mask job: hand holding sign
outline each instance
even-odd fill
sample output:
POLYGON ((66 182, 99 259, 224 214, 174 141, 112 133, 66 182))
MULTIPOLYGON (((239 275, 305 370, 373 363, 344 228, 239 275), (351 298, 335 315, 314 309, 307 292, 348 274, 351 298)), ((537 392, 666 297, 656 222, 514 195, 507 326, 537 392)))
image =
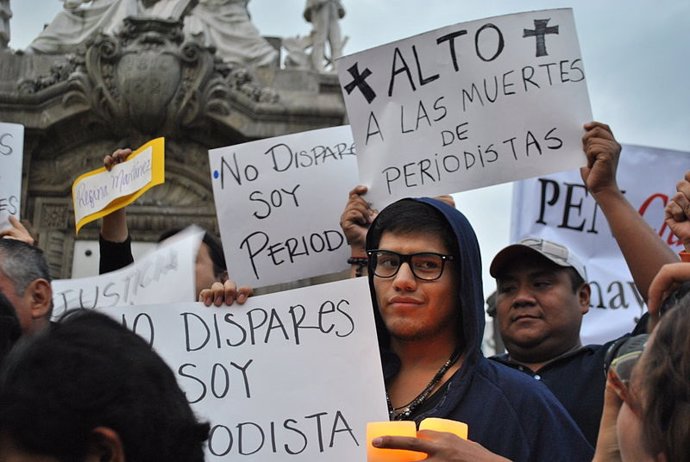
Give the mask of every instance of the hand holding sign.
POLYGON ((75 225, 77 233, 82 226, 130 204, 152 187, 164 183, 164 138, 158 138, 145 144, 132 154, 126 162, 117 165, 108 170, 104 167, 84 174, 75 180, 72 188, 75 216, 75 225))

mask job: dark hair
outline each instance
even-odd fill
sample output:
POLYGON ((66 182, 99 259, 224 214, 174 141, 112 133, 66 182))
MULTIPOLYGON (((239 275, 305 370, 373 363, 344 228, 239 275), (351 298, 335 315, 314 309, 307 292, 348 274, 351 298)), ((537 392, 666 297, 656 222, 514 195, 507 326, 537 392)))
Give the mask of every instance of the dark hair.
MULTIPOLYGON (((218 278, 227 271, 227 266, 221 241, 215 236, 205 229, 202 241, 208 247, 211 260, 212 260, 214 268, 214 275, 218 278)), ((173 228, 162 232, 157 241, 160 242, 180 232, 185 228, 173 228)))
POLYGON ((49 282, 51 281, 49 269, 42 250, 37 247, 15 239, 0 239, 0 272, 13 282, 16 294, 21 296, 31 282, 37 279, 44 279, 49 282))
POLYGON ((639 369, 635 372, 633 387, 641 401, 642 407, 643 436, 646 446, 652 454, 664 453, 668 462, 685 462, 690 454, 690 334, 690 294, 686 294, 662 317, 655 331, 653 340, 647 344, 647 350, 638 365, 639 369))
POLYGON ((400 234, 415 233, 425 233, 431 235, 439 236, 451 255, 459 257, 458 245, 456 237, 447 221, 440 211, 425 203, 409 199, 403 199, 388 206, 381 211, 367 234, 367 250, 377 249, 381 238, 384 231, 400 234))
POLYGON ((0 373, 0 434, 5 434, 21 448, 29 452, 54 456, 63 461, 82 460, 87 451, 92 430, 100 426, 109 427, 119 435, 127 461, 142 462, 161 460, 176 462, 204 461, 203 443, 208 437, 209 425, 198 422, 171 370, 144 340, 104 314, 88 310, 67 312, 58 323, 27 339, 23 338, 6 358, 0 373))

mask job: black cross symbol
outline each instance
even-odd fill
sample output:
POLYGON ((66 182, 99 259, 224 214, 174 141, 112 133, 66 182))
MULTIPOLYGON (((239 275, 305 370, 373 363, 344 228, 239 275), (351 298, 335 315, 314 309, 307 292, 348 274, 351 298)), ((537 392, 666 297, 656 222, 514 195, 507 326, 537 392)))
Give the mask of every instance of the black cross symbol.
POLYGON ((347 70, 353 78, 353 81, 343 87, 349 95, 355 90, 353 89, 358 88, 366 99, 369 104, 376 98, 376 94, 370 86, 366 83, 365 79, 373 73, 367 68, 360 74, 358 67, 358 63, 356 63, 347 70))
POLYGON ((535 30, 523 29, 523 38, 528 37, 536 37, 536 57, 549 55, 546 50, 545 39, 546 34, 559 34, 559 26, 555 26, 547 27, 547 24, 550 19, 538 19, 534 21, 535 30))

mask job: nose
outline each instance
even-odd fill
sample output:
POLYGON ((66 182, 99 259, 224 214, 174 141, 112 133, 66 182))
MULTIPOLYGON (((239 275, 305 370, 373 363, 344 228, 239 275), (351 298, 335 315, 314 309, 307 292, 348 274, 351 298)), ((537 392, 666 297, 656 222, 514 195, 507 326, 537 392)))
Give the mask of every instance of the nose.
POLYGON ((404 261, 401 265, 396 275, 394 276, 393 285, 396 290, 401 290, 410 291, 415 289, 417 281, 408 263, 404 261))
POLYGON ((513 298, 512 307, 519 307, 530 306, 535 305, 536 301, 528 285, 524 284, 520 284, 517 288, 513 298))

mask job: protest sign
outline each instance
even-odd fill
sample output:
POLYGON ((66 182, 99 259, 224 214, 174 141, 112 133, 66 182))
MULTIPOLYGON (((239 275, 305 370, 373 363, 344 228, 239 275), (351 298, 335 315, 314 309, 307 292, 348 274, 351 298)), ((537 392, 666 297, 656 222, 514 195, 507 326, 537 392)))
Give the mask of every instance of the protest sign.
POLYGON ((212 425, 207 448, 207 461, 283 462, 288 459, 297 462, 343 462, 366 460, 365 422, 389 419, 370 294, 365 277, 250 298, 243 306, 208 308, 199 303, 109 308, 108 313, 149 341, 176 374, 179 383, 198 416, 212 425))
POLYGON ((195 268, 197 254, 203 237, 204 231, 196 227, 191 227, 161 243, 157 249, 144 256, 132 264, 119 270, 92 277, 73 279, 55 280, 51 282, 53 293, 53 310, 52 317, 56 319, 70 309, 83 308, 107 308, 122 305, 135 305, 156 303, 191 302, 196 301, 195 268))
POLYGON ((357 183, 356 158, 350 130, 346 125, 267 139, 211 150, 209 154, 213 188, 219 225, 230 276, 235 280, 255 287, 271 285, 341 271, 348 268, 349 248, 339 225, 340 215, 348 198, 348 193, 357 183))
POLYGON ((12 215, 19 218, 20 214, 21 198, 21 188, 24 132, 24 127, 18 124, 0 123, 0 230, 9 227, 9 216, 12 215))
MULTIPOLYGON (((643 300, 636 289, 629 270, 604 216, 583 184, 579 170, 575 170, 518 182, 514 186, 511 229, 511 243, 526 237, 540 237, 564 244, 580 257, 585 265, 592 292, 589 312, 585 315, 582 330, 583 344, 606 342, 632 330, 636 322, 646 310, 643 300)), ((664 207, 675 192, 675 186, 690 164, 690 152, 673 151, 641 146, 623 145, 616 181, 628 200, 647 222, 676 253, 683 249, 664 222, 664 207)))
POLYGON ((130 204, 152 187, 164 183, 164 138, 157 138, 145 144, 132 153, 125 162, 115 165, 109 172, 103 167, 79 176, 73 183, 72 192, 74 207, 76 232, 78 233, 82 226, 88 223, 111 213, 130 204))
POLYGON ((337 62, 338 74, 357 149, 360 181, 369 187, 367 198, 379 208, 401 197, 447 194, 578 167, 586 163, 581 147, 582 125, 592 120, 584 70, 571 9, 556 9, 501 16, 449 26, 341 58, 337 62))

